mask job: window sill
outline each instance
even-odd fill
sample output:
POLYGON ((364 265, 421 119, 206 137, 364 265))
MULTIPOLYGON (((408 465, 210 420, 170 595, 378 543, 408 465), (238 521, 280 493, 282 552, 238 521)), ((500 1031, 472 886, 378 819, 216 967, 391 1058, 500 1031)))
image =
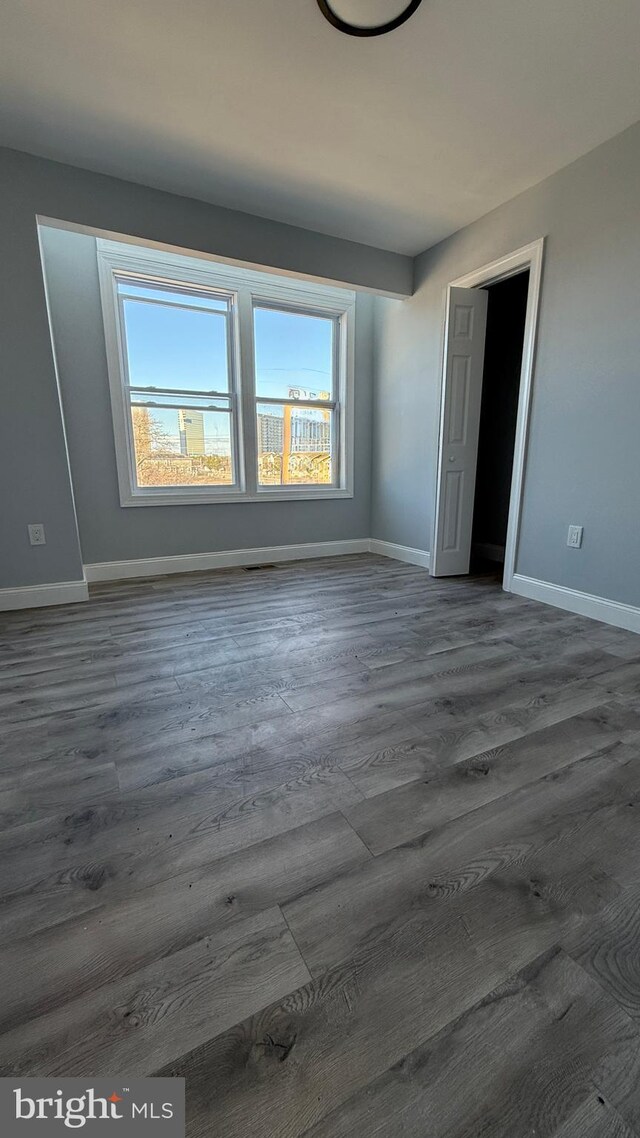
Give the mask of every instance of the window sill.
POLYGON ((353 498, 353 491, 347 488, 335 487, 309 487, 294 490, 286 489, 260 491, 255 494, 249 494, 239 491, 231 491, 226 493, 198 494, 169 493, 151 494, 137 494, 121 498, 120 507, 188 506, 195 505, 257 503, 281 501, 291 502, 300 501, 353 498))

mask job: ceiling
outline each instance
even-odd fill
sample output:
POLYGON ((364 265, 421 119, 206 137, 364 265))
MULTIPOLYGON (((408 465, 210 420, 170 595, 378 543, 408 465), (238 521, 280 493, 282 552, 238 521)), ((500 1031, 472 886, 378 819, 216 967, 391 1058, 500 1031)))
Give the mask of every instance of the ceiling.
POLYGON ((640 2, 634 0, 426 0, 407 24, 384 37, 358 38, 340 34, 322 17, 315 0, 3 0, 0 16, 0 143, 117 176, 380 247, 415 254, 553 172, 640 119, 640 2))

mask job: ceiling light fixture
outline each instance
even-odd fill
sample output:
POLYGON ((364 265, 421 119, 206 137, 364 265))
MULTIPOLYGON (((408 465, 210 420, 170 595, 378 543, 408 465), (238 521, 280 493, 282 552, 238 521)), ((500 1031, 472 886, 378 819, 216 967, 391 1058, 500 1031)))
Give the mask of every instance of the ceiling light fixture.
POLYGON ((417 10, 422 0, 382 0, 317 0, 318 6, 325 17, 335 28, 349 35, 363 37, 377 36, 390 32, 404 24, 417 10))

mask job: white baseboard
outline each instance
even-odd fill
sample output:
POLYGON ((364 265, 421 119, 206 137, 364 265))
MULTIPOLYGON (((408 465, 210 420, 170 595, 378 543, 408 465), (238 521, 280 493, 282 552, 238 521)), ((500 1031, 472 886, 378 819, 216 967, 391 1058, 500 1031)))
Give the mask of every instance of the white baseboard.
POLYGON ((402 561, 417 565, 425 568, 429 568, 430 562, 430 553, 426 551, 417 549, 410 547, 377 539, 371 538, 369 542, 369 551, 375 553, 402 561))
POLYGON ((640 634, 640 608, 524 576, 516 573, 512 581, 512 591, 516 594, 560 608, 580 615, 635 632, 640 634))
POLYGON ((57 605, 86 601, 88 597, 87 580, 78 581, 61 582, 49 584, 0 589, 0 611, 5 611, 57 605))
POLYGON ((334 541, 182 555, 90 564, 85 566, 86 579, 91 582, 159 576, 207 570, 287 561, 364 553, 369 551, 369 538, 334 541))

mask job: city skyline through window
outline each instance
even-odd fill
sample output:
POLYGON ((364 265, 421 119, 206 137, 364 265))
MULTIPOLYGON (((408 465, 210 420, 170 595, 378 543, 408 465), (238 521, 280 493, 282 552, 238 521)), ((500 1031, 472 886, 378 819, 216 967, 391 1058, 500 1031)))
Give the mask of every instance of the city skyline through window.
MULTIPOLYGON (((130 386, 174 390, 229 391, 227 350, 226 301, 128 282, 119 283, 126 338, 130 386)), ((328 319, 257 306, 254 312, 256 395, 270 398, 331 399, 333 365, 333 323, 328 319)), ((182 455, 231 455, 230 416, 188 407, 152 407, 148 409, 157 449, 166 448, 182 455)), ((293 450, 302 451, 304 438, 311 443, 310 451, 330 448, 325 412, 301 409, 293 412, 294 430, 293 450)), ((273 404, 258 411, 258 448, 263 452, 282 447, 282 430, 269 429, 269 419, 285 421, 285 407, 273 404)), ((164 398, 158 393, 157 403, 164 398)))

